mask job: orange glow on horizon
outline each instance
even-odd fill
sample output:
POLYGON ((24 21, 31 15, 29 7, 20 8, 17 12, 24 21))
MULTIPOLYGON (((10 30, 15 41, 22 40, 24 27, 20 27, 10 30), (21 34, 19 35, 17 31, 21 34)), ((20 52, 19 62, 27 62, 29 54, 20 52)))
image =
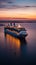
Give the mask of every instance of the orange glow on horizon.
POLYGON ((24 20, 24 19, 28 20, 26 19, 30 20, 31 19, 36 20, 36 9, 28 9, 30 10, 26 9, 28 10, 23 9, 19 9, 21 10, 17 9, 15 10, 0 10, 0 20, 16 20, 21 19, 24 20))
POLYGON ((35 17, 29 18, 17 18, 5 17, 0 17, 0 20, 36 20, 36 18, 35 17))

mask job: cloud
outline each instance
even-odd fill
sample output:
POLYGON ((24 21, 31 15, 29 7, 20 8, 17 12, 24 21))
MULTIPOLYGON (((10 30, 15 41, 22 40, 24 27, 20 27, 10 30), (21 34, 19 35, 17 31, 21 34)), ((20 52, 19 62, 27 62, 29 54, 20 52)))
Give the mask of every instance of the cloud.
POLYGON ((23 5, 15 4, 13 3, 17 0, 0 0, 0 8, 11 9, 13 9, 24 8, 36 7, 36 6, 29 6, 25 5, 27 6, 23 5))
POLYGON ((14 2, 16 0, 0 0, 0 2, 14 2))
MULTIPOLYGON (((2 3, 2 5, 0 5, 0 8, 11 9, 17 9, 20 8, 18 9, 22 8, 20 9, 24 8, 22 9, 27 8, 32 8, 32 7, 36 8, 36 6, 24 6, 14 5, 7 3, 2 3)), ((11 2, 10 1, 10 3, 11 3, 11 2)))
POLYGON ((13 2, 8 1, 10 2, 7 3, 12 4, 13 2))
MULTIPOLYGON (((6 3, 7 5, 7 3, 10 4, 14 3, 15 0, 0 0, 0 5, 2 5, 2 3, 6 3)), ((3 4, 3 5, 4 5, 5 4, 3 4)))
POLYGON ((10 6, 16 1, 14 0, 0 0, 0 8, 5 8, 9 7, 10 9, 10 6))

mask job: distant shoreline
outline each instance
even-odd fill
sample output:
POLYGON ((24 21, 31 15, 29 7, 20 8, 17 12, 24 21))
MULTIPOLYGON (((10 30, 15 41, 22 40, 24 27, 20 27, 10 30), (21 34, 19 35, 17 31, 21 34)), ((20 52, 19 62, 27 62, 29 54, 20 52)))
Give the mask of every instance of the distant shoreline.
POLYGON ((4 24, 0 24, 0 26, 6 26, 4 24))
POLYGON ((5 20, 1 21, 0 19, 0 23, 36 23, 36 20, 5 20))

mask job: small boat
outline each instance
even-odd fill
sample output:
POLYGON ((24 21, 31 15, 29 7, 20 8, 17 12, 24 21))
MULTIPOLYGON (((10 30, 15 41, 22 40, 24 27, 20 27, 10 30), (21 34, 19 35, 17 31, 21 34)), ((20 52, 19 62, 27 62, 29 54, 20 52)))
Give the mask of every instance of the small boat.
POLYGON ((25 28, 19 27, 5 27, 4 30, 5 34, 10 34, 10 35, 18 38, 23 39, 28 35, 25 28))

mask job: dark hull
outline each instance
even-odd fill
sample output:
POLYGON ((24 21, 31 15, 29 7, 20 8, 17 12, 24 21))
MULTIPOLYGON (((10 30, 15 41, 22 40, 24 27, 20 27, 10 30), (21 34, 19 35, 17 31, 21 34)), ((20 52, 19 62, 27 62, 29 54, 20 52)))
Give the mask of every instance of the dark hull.
POLYGON ((11 31, 6 29, 7 30, 4 30, 5 35, 8 34, 17 38, 22 39, 26 39, 24 38, 28 35, 21 36, 23 35, 18 35, 15 33, 11 31))

